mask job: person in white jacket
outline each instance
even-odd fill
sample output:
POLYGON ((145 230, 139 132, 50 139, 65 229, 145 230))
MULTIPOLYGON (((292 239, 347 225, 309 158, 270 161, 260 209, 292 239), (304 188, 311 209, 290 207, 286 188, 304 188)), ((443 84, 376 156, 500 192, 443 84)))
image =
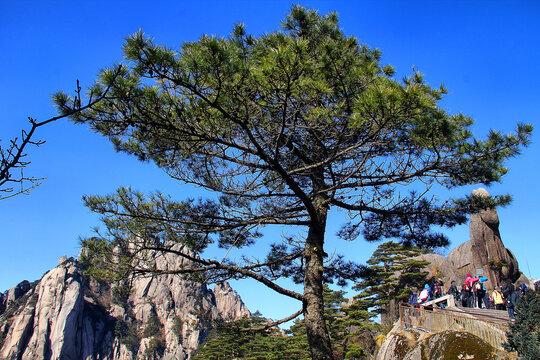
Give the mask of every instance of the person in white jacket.
POLYGON ((422 291, 421 291, 417 301, 420 304, 427 302, 429 299, 429 290, 430 288, 428 284, 427 283, 422 291))

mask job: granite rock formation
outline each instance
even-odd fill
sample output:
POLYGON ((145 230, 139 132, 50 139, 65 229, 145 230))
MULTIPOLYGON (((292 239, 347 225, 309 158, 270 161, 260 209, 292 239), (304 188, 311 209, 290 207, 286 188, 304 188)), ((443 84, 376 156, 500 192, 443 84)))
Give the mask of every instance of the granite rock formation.
POLYGON ((245 313, 245 315, 250 314, 250 312, 242 301, 236 301, 239 297, 237 293, 233 290, 229 283, 224 282, 216 285, 213 290, 214 295, 218 313, 225 319, 236 319, 242 317, 245 313))
POLYGON ((509 360, 514 358, 503 351, 496 349, 481 339, 467 332, 453 331, 447 331, 434 334, 430 334, 413 330, 402 330, 398 328, 394 328, 387 336, 379 349, 375 358, 377 360, 406 360, 429 359, 462 359, 509 360))
MULTIPOLYGON (((489 289, 508 283, 529 282, 519 271, 518 263, 512 252, 503 245, 499 230, 499 218, 495 209, 490 208, 479 212, 471 214, 469 226, 470 239, 452 250, 446 258, 436 254, 425 254, 418 258, 431 262, 428 268, 431 276, 442 278, 448 290, 451 281, 456 281, 456 286, 461 286, 464 282, 467 274, 471 273, 473 277, 479 275, 487 276, 488 280, 484 285, 489 289)), ((473 191, 473 196, 489 197, 488 192, 483 187, 473 191)))
MULTIPOLYGON (((13 289, 8 292, 14 300, 9 303, 4 294, 0 300, 6 304, 4 313, 0 315, 0 359, 97 359, 120 360, 153 358, 188 360, 191 354, 207 336, 214 320, 234 320, 251 315, 240 298, 227 283, 219 284, 213 292, 203 284, 188 281, 172 275, 136 279, 130 284, 103 285, 91 281, 83 275, 75 259, 62 259, 57 267, 45 274, 38 283, 23 285, 24 293, 13 289)), ((181 265, 184 260, 174 256, 164 256, 155 260, 160 268, 181 265)))
MULTIPOLYGON (((443 279, 447 291, 452 281, 456 281, 458 287, 464 283, 467 274, 470 273, 474 276, 481 275, 485 276, 489 279, 485 283, 486 288, 490 290, 497 286, 509 283, 531 283, 528 279, 520 273, 517 261, 511 251, 504 246, 499 231, 499 218, 495 209, 490 208, 476 213, 471 214, 469 223, 470 239, 452 250, 447 257, 433 253, 429 253, 418 256, 417 259, 431 263, 426 267, 429 272, 428 279, 435 277, 443 279)), ((385 325, 392 325, 399 318, 399 309, 395 301, 391 301, 381 316, 381 322, 385 325)), ((480 188, 473 191, 473 196, 486 197, 490 196, 485 189, 480 188)))
MULTIPOLYGON (((470 240, 453 249, 445 260, 439 265, 438 269, 447 285, 454 279, 459 286, 465 279, 466 275, 470 272, 473 276, 484 275, 489 279, 485 284, 487 288, 492 289, 496 286, 510 282, 515 282, 520 278, 520 274, 517 261, 512 252, 505 247, 501 239, 499 228, 499 218, 495 209, 490 208, 471 214, 469 227, 470 231, 470 240)), ((486 197, 490 196, 485 189, 480 188, 473 191, 473 196, 486 197)))
POLYGON ((1 309, 5 309, 11 305, 16 301, 27 293, 32 287, 32 286, 28 281, 24 280, 6 292, 6 294, 0 294, 0 315, 3 311, 1 309))
POLYGON ((3 314, 6 308, 6 296, 2 293, 0 293, 0 315, 3 314))

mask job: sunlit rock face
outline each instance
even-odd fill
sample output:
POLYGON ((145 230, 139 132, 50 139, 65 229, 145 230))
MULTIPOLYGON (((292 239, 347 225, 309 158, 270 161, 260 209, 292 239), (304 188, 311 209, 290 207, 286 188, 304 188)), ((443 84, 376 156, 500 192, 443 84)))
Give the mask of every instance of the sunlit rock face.
MULTIPOLYGON (((470 272, 473 276, 484 275, 489 279, 484 285, 491 290, 495 286, 511 282, 515 282, 520 276, 518 265, 517 261, 511 251, 506 248, 502 242, 499 230, 499 218, 496 210, 491 208, 471 214, 469 227, 470 231, 470 240, 453 249, 442 263, 439 270, 448 285, 454 279, 460 286, 470 272)), ((490 196, 486 189, 480 188, 473 191, 473 196, 486 197, 490 196)))
POLYGON ((245 316, 251 316, 250 312, 242 301, 238 301, 239 297, 238 295, 226 281, 222 283, 218 284, 214 287, 213 292, 218 313, 225 319, 237 319, 241 318, 245 316))
POLYGON ((467 332, 453 331, 446 331, 439 333, 433 334, 412 330, 403 330, 396 326, 385 338, 377 352, 375 360, 408 360, 431 359, 476 359, 493 360, 514 359, 511 355, 501 350, 496 349, 492 346, 476 336, 467 332))
MULTIPOLYGON (((215 293, 203 284, 187 281, 173 275, 136 279, 128 288, 129 297, 123 301, 116 301, 111 286, 93 283, 82 275, 76 260, 62 259, 59 266, 45 274, 40 281, 11 297, 9 304, 4 293, 0 299, 6 307, 0 317, 0 359, 127 359, 189 359, 191 354, 207 336, 215 319, 235 320, 251 314, 227 282, 216 286, 215 293)), ((159 268, 180 266, 184 260, 176 256, 168 255, 156 259, 159 268)))

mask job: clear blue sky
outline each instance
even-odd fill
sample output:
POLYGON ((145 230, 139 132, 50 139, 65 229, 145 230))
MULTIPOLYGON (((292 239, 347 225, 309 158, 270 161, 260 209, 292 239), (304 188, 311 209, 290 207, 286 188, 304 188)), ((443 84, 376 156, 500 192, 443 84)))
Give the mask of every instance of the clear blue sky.
MULTIPOLYGON (((424 73, 428 82, 435 86, 443 83, 450 91, 442 105, 451 113, 463 112, 477 120, 474 129, 476 136, 484 136, 490 127, 509 133, 518 121, 536 125, 532 145, 519 157, 509 161, 510 172, 501 183, 487 189, 492 194, 510 193, 515 199, 511 205, 499 211, 503 243, 516 254, 523 272, 536 278, 540 277, 540 235, 536 226, 538 219, 540 145, 538 139, 540 128, 540 3, 532 1, 299 1, 303 5, 317 9, 322 13, 338 10, 344 31, 370 46, 382 50, 384 63, 393 64, 399 77, 410 73, 412 66, 424 73)), ((19 130, 27 127, 27 116, 43 120, 56 114, 49 97, 57 90, 72 91, 78 78, 84 87, 90 84, 100 69, 120 60, 123 39, 141 28, 158 42, 174 47, 205 34, 227 35, 235 23, 243 21, 250 33, 259 34, 277 29, 290 7, 287 1, 17 1, 0 1, 0 68, 2 72, 0 91, 0 138, 4 141, 17 135, 19 130)), ((48 178, 29 196, 22 196, 0 201, 0 292, 25 279, 36 280, 55 265, 61 255, 76 256, 79 252, 78 237, 91 235, 91 228, 98 225, 97 218, 82 206, 81 195, 110 193, 120 186, 130 186, 143 191, 163 190, 180 199, 186 192, 151 164, 144 164, 126 155, 114 153, 108 141, 84 128, 62 120, 38 131, 38 137, 47 141, 41 148, 28 150, 32 163, 26 174, 48 178)), ((266 292, 249 281, 233 284, 252 311, 260 308, 264 315, 275 318, 283 317, 299 309, 297 302, 266 292)), ((328 236, 328 253, 340 248, 354 260, 365 261, 377 245, 361 241, 351 244, 334 239, 338 221, 334 216, 328 236)), ((468 226, 463 226, 448 233, 454 247, 469 239, 468 226)), ((462 189, 468 193, 475 187, 462 189)))

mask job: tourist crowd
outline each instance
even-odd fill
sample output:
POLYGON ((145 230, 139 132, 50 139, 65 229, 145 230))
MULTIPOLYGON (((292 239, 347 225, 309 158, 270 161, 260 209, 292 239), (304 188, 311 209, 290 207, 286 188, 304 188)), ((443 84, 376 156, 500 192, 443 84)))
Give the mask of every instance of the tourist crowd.
MULTIPOLYGON (((507 310, 511 319, 514 319, 514 312, 519 303, 520 299, 528 289, 527 285, 523 283, 516 287, 511 283, 502 286, 497 286, 493 289, 487 289, 485 283, 489 279, 484 276, 479 276, 473 277, 469 272, 463 284, 458 288, 455 281, 451 281, 451 283, 446 294, 453 295, 456 305, 471 308, 479 308, 503 310, 507 310)), ((414 290, 408 302, 415 305, 420 305, 444 296, 444 284, 442 279, 433 278, 421 289, 414 290)), ((441 302, 439 306, 443 307, 441 302)))

